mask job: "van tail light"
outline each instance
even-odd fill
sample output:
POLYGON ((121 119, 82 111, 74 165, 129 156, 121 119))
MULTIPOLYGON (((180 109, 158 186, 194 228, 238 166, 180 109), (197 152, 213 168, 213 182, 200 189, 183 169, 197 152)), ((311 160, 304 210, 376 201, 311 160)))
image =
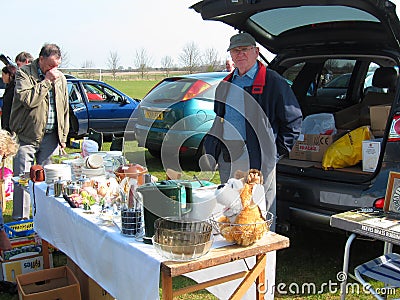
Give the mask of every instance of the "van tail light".
POLYGON ((383 209, 384 205, 385 199, 384 197, 380 198, 379 198, 374 201, 373 206, 375 208, 379 209, 383 209))
POLYGON ((197 80, 194 84, 193 83, 182 99, 182 101, 185 101, 193 98, 197 96, 205 91, 209 88, 211 87, 211 85, 201 80, 197 80))
POLYGON ((393 118, 390 128, 388 142, 391 142, 400 141, 400 115, 395 115, 393 118))

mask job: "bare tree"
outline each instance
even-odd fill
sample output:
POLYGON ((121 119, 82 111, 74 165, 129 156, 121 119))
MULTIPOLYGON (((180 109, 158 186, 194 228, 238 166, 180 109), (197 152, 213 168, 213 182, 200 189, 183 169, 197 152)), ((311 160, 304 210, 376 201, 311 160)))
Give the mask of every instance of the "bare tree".
POLYGON ((187 43, 184 47, 181 54, 179 55, 179 59, 182 64, 183 67, 191 74, 198 69, 201 63, 201 60, 200 51, 197 45, 193 41, 188 43, 187 43))
POLYGON ((107 64, 112 74, 114 80, 116 79, 116 75, 118 68, 118 66, 120 59, 118 54, 116 50, 115 52, 110 51, 110 54, 108 59, 107 64))
POLYGON ((94 73, 93 71, 94 65, 93 61, 89 60, 87 60, 82 63, 82 68, 87 70, 84 70, 85 74, 86 77, 89 78, 94 77, 94 73))
POLYGON ((170 70, 173 66, 173 60, 171 56, 163 56, 161 60, 161 66, 164 71, 165 71, 166 77, 170 76, 169 75, 170 70))
POLYGON ((140 48, 142 49, 136 50, 135 57, 135 65, 136 67, 139 71, 141 75, 142 80, 143 79, 148 70, 151 65, 152 61, 151 57, 150 57, 147 52, 144 48, 140 48))
POLYGON ((209 48, 205 50, 203 57, 203 61, 206 67, 208 72, 211 72, 216 71, 217 66, 219 66, 218 53, 216 49, 214 48, 209 48))

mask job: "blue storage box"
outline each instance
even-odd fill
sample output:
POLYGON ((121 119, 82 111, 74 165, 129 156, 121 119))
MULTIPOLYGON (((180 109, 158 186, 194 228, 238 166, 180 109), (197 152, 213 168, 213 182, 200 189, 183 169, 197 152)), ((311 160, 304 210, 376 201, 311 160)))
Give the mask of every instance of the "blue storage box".
POLYGON ((33 223, 33 219, 29 219, 31 220, 23 220, 4 224, 4 229, 7 234, 9 238, 21 237, 28 236, 34 233, 33 223))

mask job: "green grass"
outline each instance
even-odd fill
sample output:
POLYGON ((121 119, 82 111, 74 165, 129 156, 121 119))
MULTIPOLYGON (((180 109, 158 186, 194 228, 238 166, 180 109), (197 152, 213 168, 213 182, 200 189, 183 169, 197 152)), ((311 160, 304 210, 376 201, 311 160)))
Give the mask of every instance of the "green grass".
POLYGON ((141 80, 129 81, 115 80, 117 81, 111 80, 107 80, 106 82, 129 96, 133 98, 142 99, 152 87, 158 83, 158 80, 141 80))

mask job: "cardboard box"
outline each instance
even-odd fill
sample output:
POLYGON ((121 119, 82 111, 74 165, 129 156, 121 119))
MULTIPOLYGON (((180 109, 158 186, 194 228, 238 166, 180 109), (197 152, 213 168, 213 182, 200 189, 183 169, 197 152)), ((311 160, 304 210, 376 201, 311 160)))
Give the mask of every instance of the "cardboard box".
POLYGON ((34 300, 57 299, 70 299, 79 300, 81 299, 79 282, 75 276, 69 268, 65 266, 55 268, 42 270, 28 274, 18 275, 17 278, 17 285, 20 300, 34 300))
POLYGON ((370 106, 369 111, 370 109, 370 116, 371 130, 379 132, 380 131, 384 131, 386 127, 387 120, 390 112, 391 106, 389 105, 380 105, 376 106, 370 106))
MULTIPOLYGON (((0 279, 6 281, 15 282, 18 275, 31 273, 39 270, 43 270, 43 255, 34 255, 29 257, 24 257, 23 259, 13 260, 8 261, 1 263, 1 272, 0 279)), ((50 266, 53 267, 52 259, 52 255, 50 253, 50 266)))
MULTIPOLYGON (((1 251, 0 262, 7 262, 11 260, 21 259, 25 257, 30 256, 42 254, 42 240, 36 233, 25 237, 11 238, 10 242, 12 249, 8 250, 1 251)), ((49 252, 54 252, 55 250, 54 246, 49 246, 49 252)))
POLYGON ((20 259, 27 256, 31 256, 41 254, 42 250, 42 240, 36 233, 31 235, 23 237, 11 238, 10 241, 12 249, 8 250, 1 251, 0 261, 3 262, 11 260, 20 259))
POLYGON ((89 297, 87 300, 117 300, 113 297, 105 290, 92 279, 93 278, 88 277, 88 287, 89 293, 88 291, 89 297))
POLYGON ((381 142, 380 138, 375 140, 366 140, 362 142, 362 167, 363 171, 368 172, 374 172, 376 168, 379 158, 381 146, 381 142))
POLYGON ((1 257, 3 262, 6 262, 11 260, 22 259, 22 258, 34 255, 38 255, 42 253, 42 249, 41 245, 37 245, 36 244, 32 245, 28 245, 20 247, 16 247, 10 250, 4 251, 2 251, 2 257, 1 257))
POLYGON ((109 293, 96 283, 96 282, 80 269, 80 267, 73 262, 70 258, 67 258, 67 265, 71 270, 77 278, 80 284, 81 296, 82 300, 116 300, 109 293))
POLYGON ((312 161, 321 162, 324 154, 327 149, 334 139, 333 135, 302 134, 301 134, 289 155, 289 158, 292 159, 312 161))

